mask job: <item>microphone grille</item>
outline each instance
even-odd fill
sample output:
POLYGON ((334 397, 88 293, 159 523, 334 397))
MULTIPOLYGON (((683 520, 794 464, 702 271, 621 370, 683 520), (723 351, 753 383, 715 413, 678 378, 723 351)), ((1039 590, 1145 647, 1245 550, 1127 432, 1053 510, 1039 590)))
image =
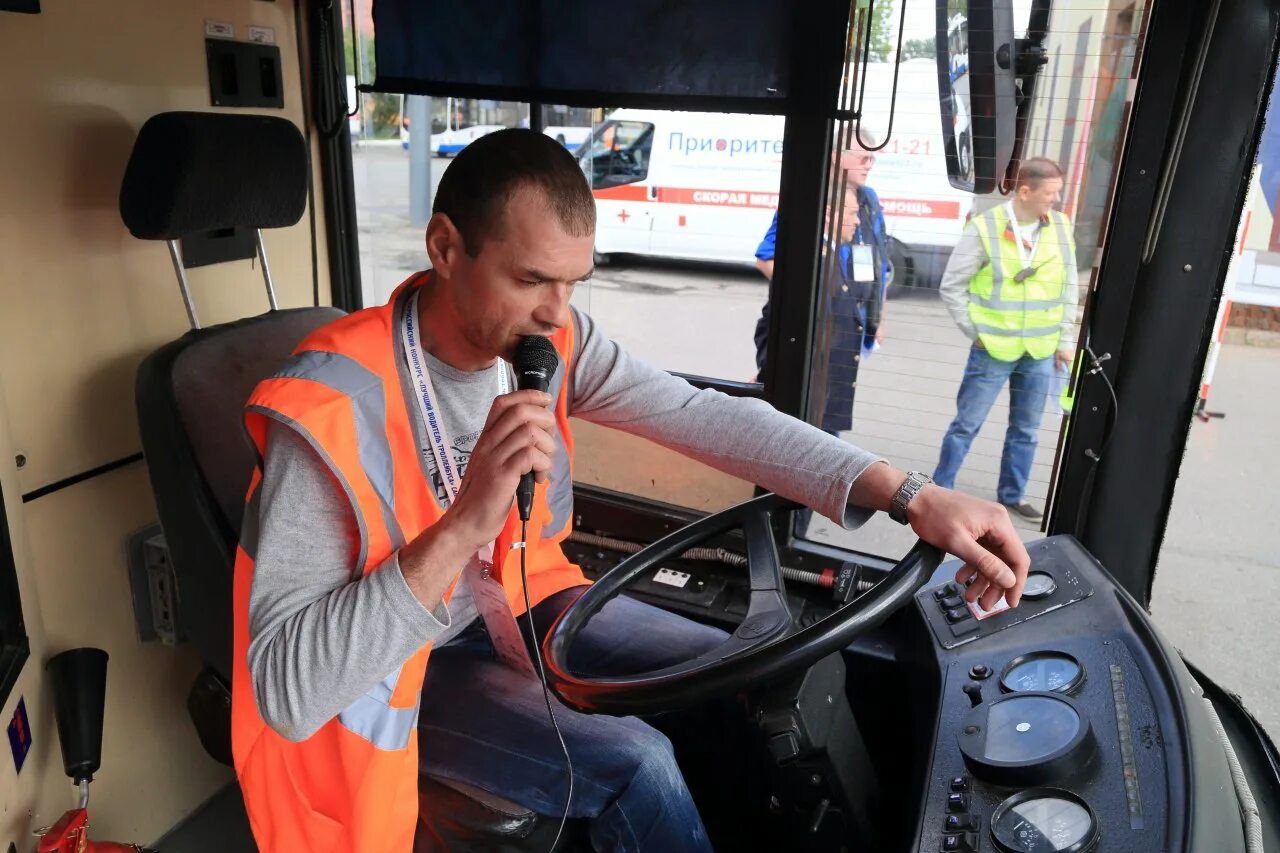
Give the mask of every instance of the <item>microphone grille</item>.
POLYGON ((559 363, 559 357, 554 346, 547 338, 539 336, 525 336, 520 340, 515 352, 514 365, 518 371, 530 368, 547 370, 549 377, 559 363))

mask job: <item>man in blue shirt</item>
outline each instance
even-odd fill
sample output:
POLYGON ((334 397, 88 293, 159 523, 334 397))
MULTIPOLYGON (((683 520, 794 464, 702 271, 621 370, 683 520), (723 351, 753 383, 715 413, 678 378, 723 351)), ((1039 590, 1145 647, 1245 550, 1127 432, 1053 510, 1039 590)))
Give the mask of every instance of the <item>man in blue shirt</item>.
MULTIPOLYGON (((825 369, 826 383, 821 428, 834 434, 851 428, 853 395, 859 361, 882 337, 882 308, 892 272, 883 212, 877 195, 866 183, 876 155, 862 148, 854 138, 840 156, 837 180, 842 182, 844 194, 838 248, 824 272, 822 292, 828 297, 829 335, 818 334, 819 341, 827 337, 825 369)), ((777 213, 756 252, 756 264, 767 279, 772 280, 776 239, 777 213)), ((755 329, 757 370, 764 372, 770 308, 767 300, 755 329)), ((864 129, 861 135, 865 139, 869 136, 864 129)))

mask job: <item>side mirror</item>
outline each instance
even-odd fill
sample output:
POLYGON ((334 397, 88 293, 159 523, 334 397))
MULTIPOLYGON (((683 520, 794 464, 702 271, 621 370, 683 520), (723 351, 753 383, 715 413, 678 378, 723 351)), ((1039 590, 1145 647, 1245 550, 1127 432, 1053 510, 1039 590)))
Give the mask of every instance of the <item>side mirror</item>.
POLYGON ((1002 188, 1011 167, 1016 173, 1017 129, 1025 123, 1031 100, 1029 81, 1043 62, 1043 36, 1047 24, 1048 0, 1034 0, 1034 6, 1045 9, 1041 19, 1032 11, 1032 22, 1043 20, 1038 39, 1015 39, 1012 0, 936 0, 936 36, 940 110, 948 173, 952 186, 976 194, 987 194, 1002 188), (1039 49, 1040 63, 1027 59, 1039 49))

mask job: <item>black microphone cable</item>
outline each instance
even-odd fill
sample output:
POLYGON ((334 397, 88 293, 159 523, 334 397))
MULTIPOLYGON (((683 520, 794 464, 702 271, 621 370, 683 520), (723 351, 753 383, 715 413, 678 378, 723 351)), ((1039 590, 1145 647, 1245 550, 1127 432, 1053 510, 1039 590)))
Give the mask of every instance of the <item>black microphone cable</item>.
POLYGON ((549 716, 554 730, 560 743, 565 759, 568 784, 563 813, 558 830, 549 851, 556 850, 566 825, 574 790, 574 781, 572 761, 563 735, 558 724, 552 703, 528 591, 526 558, 527 546, 527 520, 521 512, 521 539, 517 546, 520 550, 520 564, 522 585, 531 642, 549 716))

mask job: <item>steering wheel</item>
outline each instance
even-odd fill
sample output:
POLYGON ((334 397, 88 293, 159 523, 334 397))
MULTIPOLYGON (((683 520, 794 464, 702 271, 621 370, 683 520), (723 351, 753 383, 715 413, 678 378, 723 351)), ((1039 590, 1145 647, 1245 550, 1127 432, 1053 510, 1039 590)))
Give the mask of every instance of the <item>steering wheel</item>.
POLYGON ((881 624, 927 582, 944 556, 939 549, 919 540, 881 582, 818 622, 798 630, 786 603, 785 587, 772 526, 773 514, 801 508, 798 504, 770 492, 683 527, 628 558, 601 577, 561 615, 548 634, 543 648, 549 685, 564 703, 580 711, 620 715, 661 712, 683 707, 800 669, 849 644, 855 637, 881 624), (697 544, 740 528, 745 536, 750 588, 749 610, 738 627, 722 645, 696 658, 664 669, 618 677, 586 678, 571 674, 568 664, 575 641, 586 624, 603 606, 638 579, 697 544))

